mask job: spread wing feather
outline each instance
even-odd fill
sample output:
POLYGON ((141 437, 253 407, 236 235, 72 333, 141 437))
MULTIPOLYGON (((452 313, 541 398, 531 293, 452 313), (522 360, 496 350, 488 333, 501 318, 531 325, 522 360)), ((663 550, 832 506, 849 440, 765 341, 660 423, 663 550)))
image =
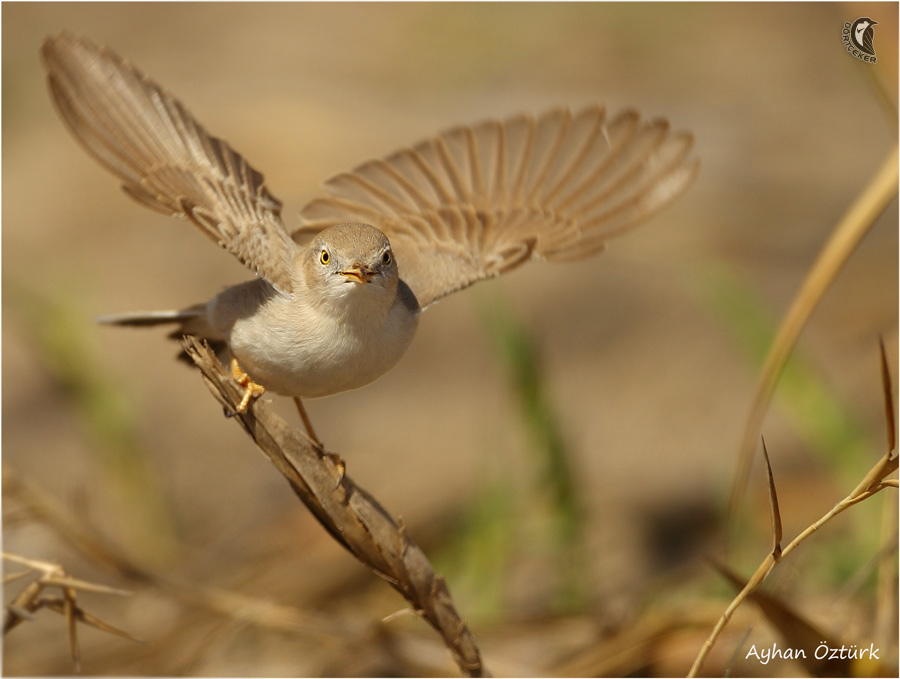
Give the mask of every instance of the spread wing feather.
POLYGON ((566 108, 553 109, 537 118, 524 115, 455 128, 328 180, 323 194, 302 209, 303 226, 292 235, 298 240, 331 225, 346 222, 366 222, 382 230, 391 240, 402 276, 424 307, 439 298, 485 278, 497 276, 530 260, 565 261, 583 258, 603 250, 606 241, 656 213, 684 191, 697 173, 699 162, 689 156, 694 141, 690 133, 672 133, 666 120, 647 121, 630 109, 610 119, 602 107, 590 107, 574 115, 566 108))
POLYGON ((288 293, 291 287, 290 266, 295 246, 280 220, 281 203, 267 191, 263 177, 224 141, 208 134, 179 101, 114 53, 65 32, 46 40, 42 52, 53 100, 66 123, 92 156, 124 182, 123 189, 138 202, 163 213, 186 217, 224 248, 279 289, 288 293))

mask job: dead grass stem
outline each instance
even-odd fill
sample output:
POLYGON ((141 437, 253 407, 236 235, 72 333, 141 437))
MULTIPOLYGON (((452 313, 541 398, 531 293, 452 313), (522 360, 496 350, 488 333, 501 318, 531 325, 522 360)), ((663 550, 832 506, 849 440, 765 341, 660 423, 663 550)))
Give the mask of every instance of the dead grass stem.
POLYGON ((897 194, 898 179, 898 147, 894 146, 878 171, 837 225, 804 280, 773 341, 763 366, 738 449, 738 461, 728 508, 729 523, 734 525, 747 484, 756 443, 760 437, 762 425, 781 373, 805 325, 845 263, 888 204, 897 194))
MULTIPOLYGON (((444 580, 436 574, 421 549, 412 542, 402 524, 395 521, 377 501, 344 473, 343 464, 338 457, 319 449, 305 436, 292 428, 263 403, 257 401, 248 411, 233 417, 251 437, 261 451, 288 481, 297 495, 332 536, 358 559, 391 584, 439 633, 460 669, 469 676, 485 676, 487 672, 474 638, 456 609, 444 580)), ((233 412, 241 399, 242 391, 225 370, 208 346, 188 336, 184 344, 186 351, 200 369, 209 389, 225 408, 233 412)))
POLYGON ((782 547, 782 520, 772 471, 767 450, 763 441, 763 455, 766 466, 773 528, 773 548, 760 564, 741 590, 728 605, 700 650, 687 677, 697 677, 707 656, 737 608, 746 600, 755 594, 776 565, 807 539, 835 517, 851 507, 890 487, 898 488, 897 478, 886 478, 898 469, 896 434, 894 423, 894 405, 893 394, 885 349, 882 343, 881 348, 882 374, 888 437, 887 450, 851 492, 817 520, 811 524, 786 545, 782 547))

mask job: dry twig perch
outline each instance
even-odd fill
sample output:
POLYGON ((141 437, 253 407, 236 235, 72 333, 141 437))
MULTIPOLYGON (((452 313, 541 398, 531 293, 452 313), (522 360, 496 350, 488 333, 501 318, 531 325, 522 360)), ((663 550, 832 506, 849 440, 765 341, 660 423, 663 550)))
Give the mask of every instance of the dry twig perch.
MULTIPOLYGON (((398 524, 378 502, 350 479, 330 456, 316 449, 307 437, 295 430, 262 403, 257 402, 245 412, 235 417, 263 453, 288 481, 299 497, 331 535, 357 558, 386 580, 439 632, 459 667, 469 676, 488 676, 472 634, 456 610, 444 580, 436 574, 421 549, 410 540, 402 524, 398 524)), ((242 390, 227 373, 208 346, 192 337, 186 337, 184 343, 187 354, 201 370, 207 385, 223 406, 233 412, 241 399, 242 390)))
POLYGON ((38 574, 5 608, 3 630, 4 636, 21 623, 34 617, 34 613, 43 608, 62 614, 66 620, 71 656, 77 672, 81 672, 81 657, 77 631, 77 622, 83 623, 109 633, 143 643, 140 639, 97 618, 77 603, 78 592, 85 592, 129 596, 131 592, 73 578, 58 564, 26 558, 14 554, 3 552, 2 559, 28 568, 23 571, 4 577, 4 585, 18 579, 38 574), (61 595, 49 595, 46 590, 58 587, 61 595))

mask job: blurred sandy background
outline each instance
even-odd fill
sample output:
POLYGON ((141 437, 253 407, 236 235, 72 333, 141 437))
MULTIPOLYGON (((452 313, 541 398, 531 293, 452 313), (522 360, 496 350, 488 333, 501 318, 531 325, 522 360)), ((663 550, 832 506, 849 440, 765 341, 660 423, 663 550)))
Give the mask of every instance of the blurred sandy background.
MULTIPOLYGON (((880 101, 868 66, 843 52, 840 25, 863 15, 875 19, 880 78, 896 84, 897 4, 214 4, 3 4, 3 465, 146 566, 182 578, 373 627, 404 602, 333 544, 234 423, 227 422, 195 372, 171 360, 177 349, 158 332, 98 328, 92 318, 103 313, 184 306, 248 277, 242 266, 189 226, 140 208, 71 139, 49 103, 38 54, 43 37, 64 28, 112 47, 181 98, 210 132, 226 139, 264 174, 290 225, 324 178, 456 123, 567 104, 605 103, 612 112, 630 105, 694 132, 702 169, 696 184, 669 209, 613 244, 602 257, 570 266, 535 266, 447 299, 424 315, 417 340, 397 369, 364 390, 307 403, 327 447, 344 455, 353 478, 380 499, 437 562, 494 671, 548 673, 558 659, 674 600, 726 600, 727 591, 698 557, 714 548, 758 365, 759 328, 742 305, 756 306, 776 325, 831 229, 888 154, 896 122, 880 101), (512 308, 534 341, 551 410, 559 417, 583 513, 586 590, 581 608, 567 618, 553 608, 552 575, 540 551, 540 468, 508 378, 482 320, 504 304, 512 308), (500 485, 512 495, 510 548, 490 596, 465 563, 446 554, 463 516, 500 485), (529 634, 511 625, 537 619, 573 622, 553 649, 514 646, 529 634)), ((790 536, 829 509, 882 452, 884 423, 876 343, 882 333, 897 371, 898 211, 895 201, 859 247, 803 334, 798 349, 807 373, 854 433, 851 459, 835 456, 789 399, 777 400, 765 427, 790 536)), ((399 661, 367 649, 353 635, 274 632, 218 616, 105 570, 40 523, 5 478, 3 549, 36 558, 60 560, 74 575, 137 591, 132 600, 87 599, 87 608, 152 643, 145 648, 89 629, 82 634, 88 674, 286 675, 399 673, 399 661)), ((872 551, 810 579, 825 550, 844 552, 857 523, 844 516, 821 541, 784 568, 793 600, 821 625, 838 624, 827 605, 872 551)), ((4 640, 4 674, 71 674, 62 618, 44 612, 4 640)), ((769 549, 758 475, 747 511, 761 520, 744 545, 753 564, 769 549)), ((685 673, 708 627, 689 642, 640 673, 685 673)), ((440 672, 456 672, 425 624, 407 618, 387 625, 430 644, 440 672)), ((797 667, 748 663, 737 674, 802 673, 797 667)), ((853 614, 865 621, 872 593, 853 596, 853 614)))

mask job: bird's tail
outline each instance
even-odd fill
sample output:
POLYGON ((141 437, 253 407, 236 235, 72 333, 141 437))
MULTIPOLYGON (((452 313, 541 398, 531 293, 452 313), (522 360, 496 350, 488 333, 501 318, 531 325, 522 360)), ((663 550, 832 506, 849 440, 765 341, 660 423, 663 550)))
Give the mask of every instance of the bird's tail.
POLYGON ((199 305, 182 310, 128 312, 127 313, 106 315, 98 317, 97 322, 106 325, 135 326, 151 326, 176 323, 184 324, 201 317, 204 311, 204 306, 199 305))
MULTIPOLYGON (((180 310, 144 311, 106 315, 96 318, 97 322, 106 325, 110 325, 134 327, 150 327, 160 325, 178 324, 178 327, 167 336, 171 339, 180 341, 184 335, 194 335, 209 342, 210 346, 221 358, 226 349, 226 344, 221 336, 212 330, 208 322, 206 312, 206 304, 199 304, 180 310)), ((191 362, 183 351, 179 358, 191 362)))

